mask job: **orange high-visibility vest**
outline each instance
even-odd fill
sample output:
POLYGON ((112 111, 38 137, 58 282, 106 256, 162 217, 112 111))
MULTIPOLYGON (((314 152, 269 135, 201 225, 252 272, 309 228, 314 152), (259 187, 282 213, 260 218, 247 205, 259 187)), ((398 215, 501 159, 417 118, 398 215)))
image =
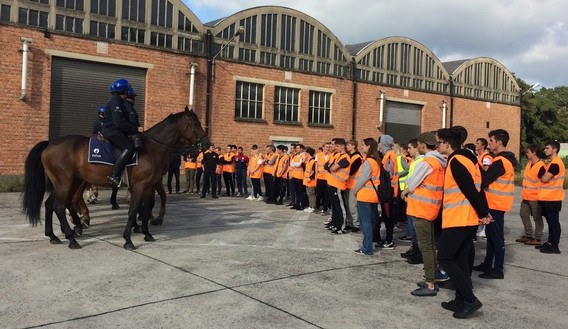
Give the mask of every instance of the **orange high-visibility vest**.
POLYGON ((286 178, 287 170, 288 172, 288 168, 289 162, 288 164, 289 157, 287 154, 283 154, 279 159, 278 162, 278 166, 276 172, 276 177, 279 177, 286 178))
POLYGON ((413 192, 408 195, 407 202, 407 215, 413 216, 417 218, 425 219, 429 221, 432 221, 436 219, 440 209, 443 195, 445 174, 445 168, 434 158, 427 157, 420 160, 426 162, 433 170, 413 192))
POLYGON ((261 155, 259 154, 257 155, 252 155, 249 162, 249 176, 252 178, 256 178, 260 179, 262 176, 263 171, 262 169, 263 165, 263 161, 261 155))
POLYGON ((223 165, 219 164, 216 167, 216 174, 221 175, 223 174, 223 165))
MULTIPOLYGON (((377 193, 378 186, 380 185, 380 168, 378 162, 372 158, 368 158, 364 160, 371 165, 371 177, 361 189, 357 191, 356 197, 357 201, 365 202, 370 203, 378 203, 379 201, 377 193)), ((362 164, 357 173, 357 177, 358 177, 363 166, 362 164)))
POLYGON ((540 160, 539 160, 531 166, 531 162, 527 163, 523 175, 522 188, 521 195, 523 200, 530 201, 539 201, 538 193, 539 187, 543 184, 537 174, 544 165, 544 163, 540 160))
POLYGON ((382 160, 383 168, 387 169, 387 164, 389 160, 392 162, 394 171, 391 177, 391 186, 393 187, 394 193, 393 197, 397 197, 399 192, 398 179, 398 172, 399 170, 397 162, 397 157, 394 151, 395 150, 388 150, 385 155, 384 155, 382 160))
MULTIPOLYGON (((354 188, 357 178, 357 173, 353 173, 355 174, 349 176, 346 182, 346 188, 351 190, 354 188)), ((362 159, 361 155, 360 154, 356 154, 352 156, 350 156, 349 163, 350 163, 349 168, 350 168, 354 161, 358 159, 362 159)))
MULTIPOLYGON (((223 172, 232 173, 236 172, 235 171, 235 168, 234 163, 229 163, 231 164, 224 164, 223 167, 223 172)), ((228 162, 232 161, 234 154, 229 152, 230 153, 225 153, 223 156, 224 160, 228 162)))
POLYGON ((184 168, 187 169, 196 169, 197 165, 197 163, 195 162, 190 161, 186 161, 184 164, 184 168))
POLYGON ((478 162, 482 169, 484 165, 483 162, 484 159, 487 158, 491 159, 491 163, 492 162, 494 161, 492 155, 486 152, 484 152, 478 155, 478 162))
MULTIPOLYGON (((479 218, 475 210, 465 196, 460 190, 454 177, 452 171, 449 169, 445 171, 444 186, 442 221, 442 228, 462 227, 479 225, 479 218)), ((468 170, 478 191, 480 191, 481 183, 481 175, 480 168, 477 163, 473 163, 466 157, 462 155, 455 155, 450 160, 446 167, 450 169, 451 161, 458 161, 468 170)))
MULTIPOLYGON (((328 163, 330 168, 332 164, 333 165, 340 155, 340 153, 336 152, 332 154, 329 154, 328 156, 327 165, 328 163)), ((329 178, 331 174, 330 172, 326 170, 325 173, 325 180, 327 181, 329 178)))
POLYGON ((196 169, 201 169, 202 167, 202 162, 204 154, 204 152, 200 152, 197 157, 196 162, 197 166, 196 164, 196 169))
POLYGON ((495 162, 501 159, 506 173, 498 178, 485 189, 485 193, 488 205, 490 209, 508 212, 511 211, 514 200, 514 169, 512 164, 509 160, 502 156, 496 156, 493 161, 495 162))
POLYGON ((263 172, 272 175, 273 177, 278 163, 277 159, 278 155, 277 153, 272 153, 269 157, 267 154, 267 158, 265 162, 263 172), (274 163, 271 165, 268 163, 274 160, 274 163))
MULTIPOLYGON (((341 190, 346 190, 346 182, 349 176, 349 166, 346 168, 340 168, 334 172, 330 172, 327 179, 328 185, 332 186, 341 190)), ((338 164, 342 160, 349 160, 349 155, 346 153, 344 153, 339 155, 336 159, 333 164, 338 164)))
POLYGON ((304 173, 303 181, 303 185, 307 187, 316 187, 317 181, 316 177, 314 176, 308 183, 308 179, 309 179, 311 175, 315 173, 315 158, 314 160, 313 158, 308 160, 304 173))
POLYGON ((563 185, 565 173, 565 166, 562 160, 557 156, 545 167, 547 171, 551 164, 558 164, 560 169, 559 174, 553 177, 552 179, 545 183, 543 182, 539 188, 538 193, 539 201, 562 201, 564 198, 564 192, 563 185))
MULTIPOLYGON (((304 175, 302 166, 296 167, 292 167, 290 164, 290 169, 289 174, 290 178, 298 179, 303 180, 304 175)), ((303 157, 303 153, 301 153, 294 156, 293 161, 297 163, 300 162, 303 157)))
MULTIPOLYGON (((316 155, 316 160, 317 164, 316 169, 316 178, 319 180, 326 180, 327 172, 324 168, 326 162, 325 155, 323 152, 318 152, 316 155)), ((329 154, 328 157, 329 159, 329 154)))

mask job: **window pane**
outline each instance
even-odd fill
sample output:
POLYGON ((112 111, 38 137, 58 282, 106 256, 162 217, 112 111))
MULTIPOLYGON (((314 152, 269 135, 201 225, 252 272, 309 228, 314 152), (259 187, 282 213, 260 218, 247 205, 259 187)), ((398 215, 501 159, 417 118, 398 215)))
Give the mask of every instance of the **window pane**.
POLYGON ((112 17, 115 17, 116 13, 116 0, 109 0, 109 4, 108 7, 109 11, 108 15, 112 17))
POLYGON ((0 20, 3 21, 10 21, 11 6, 2 4, 1 7, 0 20))
POLYGON ((29 10, 29 20, 30 24, 37 25, 38 23, 38 11, 34 10, 29 10))
POLYGON ((129 0, 123 0, 122 5, 122 17, 123 19, 127 19, 129 18, 128 13, 129 15, 129 0))

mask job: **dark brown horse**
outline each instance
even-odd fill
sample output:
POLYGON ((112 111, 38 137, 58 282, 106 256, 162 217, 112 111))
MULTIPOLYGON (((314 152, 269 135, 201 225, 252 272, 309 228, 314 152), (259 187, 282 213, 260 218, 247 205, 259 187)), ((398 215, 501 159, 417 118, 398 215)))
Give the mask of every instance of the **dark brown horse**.
MULTIPOLYGON (((109 186, 107 179, 112 170, 111 166, 87 163, 89 137, 72 135, 59 138, 52 141, 42 141, 32 148, 26 160, 25 167, 24 190, 22 194, 22 208, 32 225, 36 225, 41 221, 40 216, 41 205, 46 189, 46 175, 54 188, 45 203, 46 209, 45 233, 52 242, 59 239, 53 234, 51 214, 54 210, 60 222, 62 230, 72 249, 80 248, 65 217, 65 208, 72 208, 72 197, 84 181, 99 186, 109 186)), ((197 153, 200 149, 208 147, 209 141, 195 113, 186 107, 185 111, 171 115, 144 133, 145 149, 139 152, 139 162, 137 166, 127 167, 128 180, 130 185, 131 199, 127 222, 123 235, 125 241, 124 248, 132 251, 135 247, 131 240, 131 229, 139 212, 142 222, 142 232, 145 236, 144 241, 155 241, 148 229, 148 221, 154 201, 154 186, 161 182, 163 174, 167 169, 169 157, 172 151, 197 153)))

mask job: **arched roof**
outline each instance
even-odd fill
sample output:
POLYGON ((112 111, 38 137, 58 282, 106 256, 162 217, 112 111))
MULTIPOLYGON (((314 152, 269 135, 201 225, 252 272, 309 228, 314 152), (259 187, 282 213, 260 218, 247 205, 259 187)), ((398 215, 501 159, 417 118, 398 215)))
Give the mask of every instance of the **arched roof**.
POLYGON ((226 58, 236 59, 289 69, 341 76, 346 76, 349 72, 350 55, 346 48, 333 32, 320 22, 312 17, 295 9, 279 6, 261 6, 243 10, 227 17, 210 22, 205 25, 210 27, 218 50, 232 37, 240 25, 245 28, 244 32, 219 55, 226 58))
POLYGON ((412 39, 405 37, 395 36, 369 42, 346 46, 353 55, 360 71, 360 79, 369 82, 406 88, 444 93, 448 90, 449 74, 441 62, 433 52, 422 44, 412 39))
POLYGON ((498 102, 513 103, 518 101, 520 88, 513 74, 503 65, 498 61, 494 59, 486 57, 478 57, 458 62, 459 61, 449 63, 454 68, 453 72, 450 72, 455 86, 455 94, 461 96, 494 101, 498 102))

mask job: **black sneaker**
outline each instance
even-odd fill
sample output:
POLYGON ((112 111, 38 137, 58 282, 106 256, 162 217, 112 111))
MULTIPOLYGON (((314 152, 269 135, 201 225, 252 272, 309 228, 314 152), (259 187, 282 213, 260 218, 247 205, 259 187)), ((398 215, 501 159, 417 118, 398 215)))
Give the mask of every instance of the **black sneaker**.
POLYGON ((382 245, 382 249, 389 250, 393 250, 395 249, 395 245, 394 242, 384 242, 382 245))
POLYGON ((423 259, 421 253, 418 252, 407 258, 407 263, 416 265, 417 264, 423 264, 423 259))
POLYGON ((482 304, 475 296, 473 301, 468 303, 464 301, 463 305, 456 311, 452 314, 454 318, 463 319, 468 317, 478 310, 482 307, 482 304))
POLYGON ((491 271, 490 272, 486 272, 479 275, 479 278, 486 279, 504 279, 504 273, 498 273, 491 271))
POLYGON ((476 266, 473 266, 473 270, 475 271, 487 273, 487 272, 491 272, 492 270, 491 266, 486 265, 485 263, 482 263, 476 266))
POLYGON ((404 258, 408 258, 415 254, 417 251, 418 253, 418 248, 414 246, 411 246, 406 252, 399 254, 404 258))
POLYGON ((431 289, 426 286, 423 286, 412 291, 411 294, 411 295, 421 297, 437 296, 437 292, 436 289, 431 289))
POLYGON ((456 301, 456 300, 451 300, 448 302, 442 302, 441 304, 442 308, 453 312, 457 312, 461 307, 462 306, 461 303, 457 302, 456 301))

